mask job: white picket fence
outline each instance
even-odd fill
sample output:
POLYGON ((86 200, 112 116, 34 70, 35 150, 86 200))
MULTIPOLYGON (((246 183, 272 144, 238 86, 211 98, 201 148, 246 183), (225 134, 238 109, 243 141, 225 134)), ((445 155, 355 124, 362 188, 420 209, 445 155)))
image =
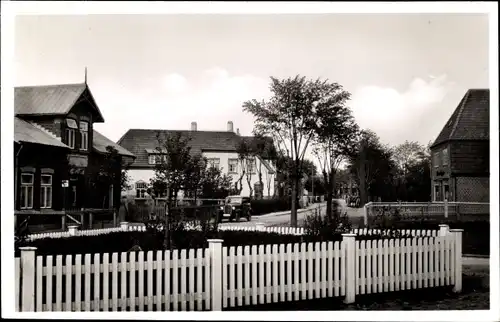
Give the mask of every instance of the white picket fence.
POLYGON ((22 249, 20 258, 15 258, 16 300, 16 311, 120 311, 219 310, 229 307, 318 298, 345 296, 345 303, 354 303, 356 294, 380 293, 400 290, 453 285, 456 292, 461 292, 462 230, 449 230, 448 226, 442 224, 437 235, 402 239, 355 241, 356 234, 344 234, 341 242, 298 243, 294 244, 224 247, 221 240, 209 240, 209 248, 203 249, 77 255, 36 256, 36 247, 26 247, 22 249))
MULTIPOLYGON (((69 226, 67 232, 56 232, 32 234, 27 237, 31 240, 34 240, 46 238, 65 238, 75 236, 94 236, 124 231, 146 231, 146 226, 140 223, 133 223, 121 222, 120 227, 89 230, 78 230, 78 226, 69 226)), ((218 229, 222 231, 256 231, 281 234, 286 235, 304 235, 306 232, 304 228, 288 227, 279 227, 275 226, 271 227, 267 227, 262 223, 256 223, 254 226, 230 225, 219 226, 218 229)), ((358 235, 386 235, 390 232, 399 231, 401 235, 422 236, 436 236, 437 232, 436 230, 411 230, 407 229, 393 230, 365 229, 352 229, 351 232, 358 235)), ((197 227, 187 227, 190 229, 197 229, 197 227)))
POLYGON ((374 216, 383 209, 390 208, 398 208, 403 216, 443 216, 446 218, 453 216, 457 218, 463 215, 485 215, 489 214, 489 210, 490 204, 485 202, 460 202, 445 201, 441 202, 370 202, 364 205, 364 223, 366 227, 369 223, 369 218, 374 216))

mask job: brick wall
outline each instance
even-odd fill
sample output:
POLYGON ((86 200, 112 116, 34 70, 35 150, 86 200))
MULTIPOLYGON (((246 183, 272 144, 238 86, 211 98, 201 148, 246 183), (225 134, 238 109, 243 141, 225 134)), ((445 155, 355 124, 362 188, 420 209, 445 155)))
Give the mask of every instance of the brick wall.
POLYGON ((489 202, 489 177, 457 177, 456 180, 456 190, 457 188, 456 197, 456 201, 461 202, 489 202))

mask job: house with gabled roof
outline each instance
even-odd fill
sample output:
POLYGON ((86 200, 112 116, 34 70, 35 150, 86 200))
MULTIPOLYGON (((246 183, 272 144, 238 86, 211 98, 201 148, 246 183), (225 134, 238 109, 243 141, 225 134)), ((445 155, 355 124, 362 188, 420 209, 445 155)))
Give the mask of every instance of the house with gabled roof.
POLYGON ((91 209, 107 209, 118 206, 120 201, 120 172, 116 174, 114 183, 105 187, 94 179, 107 153, 107 146, 117 149, 121 162, 132 162, 135 156, 94 129, 94 123, 104 123, 103 116, 87 84, 75 84, 15 87, 14 108, 15 203, 16 215, 63 214, 71 210, 84 211, 91 209))
MULTIPOLYGON (((150 181, 154 177, 154 173, 156 161, 160 158, 158 147, 158 135, 170 135, 178 132, 184 137, 189 138, 189 145, 191 154, 200 154, 206 158, 210 166, 218 168, 231 177, 233 186, 242 175, 245 168, 251 170, 250 183, 254 192, 256 191, 255 187, 260 183, 258 173, 262 173, 262 181, 264 186, 261 191, 263 197, 270 197, 274 195, 275 185, 275 171, 274 164, 269 155, 264 154, 250 160, 250 167, 239 161, 237 149, 242 139, 251 142, 253 137, 239 136, 239 130, 234 131, 232 121, 228 121, 226 131, 201 131, 197 129, 197 123, 192 121, 190 130, 180 130, 130 129, 121 137, 117 143, 134 154, 136 158, 129 167, 128 174, 131 179, 132 188, 124 194, 133 197, 137 200, 148 198, 147 191, 150 181)), ((251 195, 246 175, 242 178, 241 195, 247 196, 251 195)), ((266 138, 266 144, 273 145, 272 139, 266 138)), ((183 198, 182 192, 180 192, 179 198, 183 198)))
POLYGON ((445 200, 463 202, 489 202, 489 114, 490 94, 489 89, 470 89, 466 93, 445 125, 434 142, 431 146, 432 160, 431 178, 432 182, 432 201, 440 201, 445 200))

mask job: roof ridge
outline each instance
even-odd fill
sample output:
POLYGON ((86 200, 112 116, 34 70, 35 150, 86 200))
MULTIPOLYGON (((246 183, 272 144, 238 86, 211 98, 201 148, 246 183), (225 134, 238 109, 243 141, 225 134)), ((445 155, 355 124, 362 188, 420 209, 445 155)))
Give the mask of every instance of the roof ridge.
POLYGON ((27 122, 32 124, 35 127, 39 129, 52 137, 57 140, 62 142, 62 138, 57 136, 56 134, 47 129, 41 125, 37 123, 32 121, 30 122, 27 121, 27 122))
POLYGON ((455 120, 455 124, 453 126, 452 130, 449 135, 448 140, 451 140, 455 132, 458 125, 460 119, 463 113, 463 111, 467 103, 470 96, 470 94, 472 90, 470 89, 469 89, 466 94, 463 100, 462 99, 461 105, 458 112, 455 120))
POLYGON ((87 84, 85 83, 66 83, 64 84, 56 84, 38 85, 33 85, 19 86, 15 86, 15 88, 45 88, 52 87, 71 86, 87 86, 87 84))
POLYGON ((130 131, 148 131, 153 132, 157 131, 164 132, 188 132, 192 133, 201 132, 220 133, 225 133, 232 134, 238 137, 237 133, 229 131, 219 130, 198 130, 194 131, 187 129, 182 130, 180 129, 154 129, 134 128, 130 128, 124 135, 130 131))

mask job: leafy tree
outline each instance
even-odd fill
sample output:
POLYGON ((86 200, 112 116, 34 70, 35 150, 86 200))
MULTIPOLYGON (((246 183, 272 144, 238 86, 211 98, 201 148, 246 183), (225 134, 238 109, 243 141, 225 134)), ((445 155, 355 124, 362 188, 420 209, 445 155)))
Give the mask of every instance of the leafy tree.
POLYGON ((201 197, 209 199, 221 199, 227 197, 230 191, 232 178, 226 174, 222 173, 221 169, 216 168, 208 166, 203 170, 200 183, 201 191, 201 197))
POLYGON ((192 176, 193 171, 197 171, 201 168, 196 163, 200 162, 200 158, 193 158, 190 152, 189 142, 189 138, 183 137, 181 133, 176 133, 169 135, 163 135, 160 131, 157 135, 158 145, 155 150, 157 154, 154 176, 151 180, 152 189, 151 194, 153 197, 167 195, 165 206, 166 217, 165 224, 165 244, 168 250, 171 248, 171 235, 173 228, 173 224, 171 216, 172 212, 172 201, 177 199, 178 192, 182 189, 186 187, 187 178, 192 176))
POLYGON ((380 192, 388 185, 392 185, 392 173, 395 167, 390 149, 382 145, 379 138, 376 133, 370 130, 362 131, 354 153, 349 160, 351 172, 354 176, 359 188, 361 206, 367 202, 367 197, 370 192, 376 192, 380 197, 380 192), (374 191, 374 186, 379 188, 374 191))
POLYGON ((314 153, 318 159, 323 177, 327 194, 327 214, 335 214, 332 210, 332 201, 336 193, 335 177, 341 163, 349 158, 354 152, 359 130, 347 102, 350 98, 350 93, 344 90, 341 85, 334 83, 325 83, 320 90, 322 99, 316 106, 319 121, 316 129, 314 153))
POLYGON ((244 102, 243 107, 244 111, 251 113, 255 118, 255 126, 254 130, 256 134, 272 136, 279 152, 283 155, 291 158, 293 162, 290 181, 292 202, 291 211, 291 226, 297 226, 297 201, 304 156, 314 136, 318 119, 315 107, 323 101, 324 87, 328 85, 323 80, 309 80, 298 75, 292 78, 282 79, 271 77, 270 89, 272 96, 269 100, 265 101, 252 100, 244 102))
MULTIPOLYGON (((108 196, 109 187, 117 182, 120 182, 120 191, 124 191, 130 189, 130 178, 128 174, 128 165, 124 162, 123 158, 114 146, 107 146, 104 154, 104 158, 96 174, 95 181, 98 185, 97 189, 100 195, 108 196)), ((105 196, 102 201, 104 206, 107 200, 105 196)))
POLYGON ((409 168, 419 162, 423 159, 425 155, 424 148, 420 143, 406 140, 405 142, 395 147, 393 153, 393 158, 398 168, 398 169, 402 179, 407 175, 409 168))

